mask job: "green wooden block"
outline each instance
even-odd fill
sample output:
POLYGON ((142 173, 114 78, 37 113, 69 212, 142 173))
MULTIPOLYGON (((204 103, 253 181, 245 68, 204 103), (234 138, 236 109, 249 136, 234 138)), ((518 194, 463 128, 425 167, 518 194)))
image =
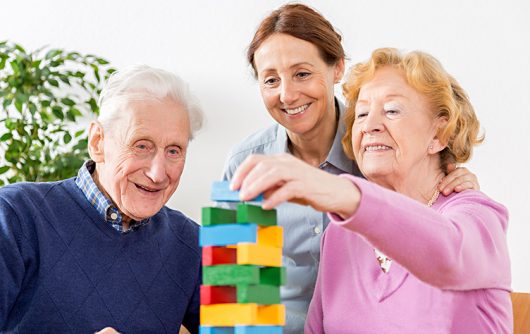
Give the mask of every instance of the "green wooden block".
POLYGON ((248 265, 216 265, 212 266, 203 266, 203 285, 227 285, 250 284, 258 284, 260 280, 260 269, 258 266, 248 265))
POLYGON ((202 213, 201 218, 202 226, 208 226, 222 224, 231 224, 236 223, 237 217, 236 210, 232 210, 228 209, 213 207, 202 207, 202 213))
POLYGON ((260 269, 260 284, 272 285, 276 286, 285 285, 286 281, 286 272, 285 267, 264 267, 260 269))
POLYGON ((280 291, 280 286, 264 285, 259 285, 237 285, 237 303, 254 303, 267 305, 268 304, 281 304, 280 291))
POLYGON ((264 210, 259 206, 243 203, 237 205, 237 223, 254 223, 261 226, 273 226, 277 225, 277 217, 275 209, 269 210, 264 210))
POLYGON ((277 286, 284 285, 286 280, 285 267, 261 267, 253 265, 241 265, 229 264, 227 265, 223 265, 203 266, 203 285, 253 285, 257 284, 277 286))

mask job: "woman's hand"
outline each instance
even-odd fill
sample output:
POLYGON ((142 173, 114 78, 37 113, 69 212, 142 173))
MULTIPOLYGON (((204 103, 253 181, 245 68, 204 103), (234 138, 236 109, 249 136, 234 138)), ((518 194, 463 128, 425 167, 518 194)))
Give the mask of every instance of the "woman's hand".
POLYGON ((438 187, 439 191, 446 195, 446 196, 453 192, 460 192, 468 189, 479 190, 480 188, 476 175, 470 172, 467 168, 463 167, 458 167, 454 164, 449 164, 448 168, 449 174, 443 178, 438 187))
POLYGON ((360 193, 358 189, 350 180, 333 175, 311 166, 289 154, 282 154, 273 156, 257 155, 251 155, 238 167, 231 181, 231 189, 240 190, 240 197, 242 201, 249 200, 263 193, 265 200, 261 206, 265 209, 271 209, 286 201, 312 206, 316 210, 336 213, 343 218, 351 216, 357 209, 360 198, 360 193))

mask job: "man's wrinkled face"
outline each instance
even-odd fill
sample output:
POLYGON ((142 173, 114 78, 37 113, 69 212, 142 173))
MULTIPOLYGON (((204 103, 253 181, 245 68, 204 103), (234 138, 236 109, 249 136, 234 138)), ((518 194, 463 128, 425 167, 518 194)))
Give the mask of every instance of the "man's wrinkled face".
POLYGON ((165 205, 178 186, 185 162, 186 152, 190 136, 190 128, 188 114, 180 104, 167 98, 162 100, 156 99, 148 99, 130 102, 121 113, 120 117, 106 128, 101 139, 102 150, 102 161, 96 161, 98 182, 107 194, 122 213, 135 220, 142 220, 154 215, 165 205))

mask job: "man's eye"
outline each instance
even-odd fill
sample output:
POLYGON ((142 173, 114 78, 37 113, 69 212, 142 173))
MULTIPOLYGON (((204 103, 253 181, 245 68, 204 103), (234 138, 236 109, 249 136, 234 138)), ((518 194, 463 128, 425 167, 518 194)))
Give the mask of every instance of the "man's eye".
POLYGON ((179 148, 171 148, 167 150, 168 155, 173 158, 182 156, 181 155, 181 149, 179 148))
POLYGON ((147 150, 147 146, 144 144, 139 144, 135 146, 137 147, 136 148, 140 150, 147 150))

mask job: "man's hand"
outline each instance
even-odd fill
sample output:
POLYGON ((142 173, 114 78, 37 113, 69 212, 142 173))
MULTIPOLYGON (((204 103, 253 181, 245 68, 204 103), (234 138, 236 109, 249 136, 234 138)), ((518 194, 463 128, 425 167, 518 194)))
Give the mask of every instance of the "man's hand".
POLYGON ((94 333, 96 334, 119 334, 119 332, 118 332, 114 329, 110 327, 107 327, 103 329, 100 331, 94 333))

